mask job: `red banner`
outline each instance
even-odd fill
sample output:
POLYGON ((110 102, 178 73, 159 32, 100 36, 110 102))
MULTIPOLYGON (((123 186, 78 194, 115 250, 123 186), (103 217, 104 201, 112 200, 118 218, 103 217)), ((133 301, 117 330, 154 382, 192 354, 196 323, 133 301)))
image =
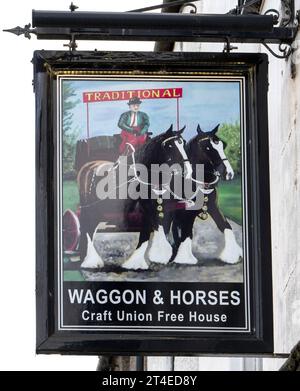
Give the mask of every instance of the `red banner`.
POLYGON ((182 88, 170 88, 168 89, 153 89, 135 90, 113 91, 107 91, 85 92, 83 94, 83 103, 89 103, 98 102, 111 101, 128 100, 132 98, 137 97, 142 100, 149 99, 161 99, 182 98, 182 88))

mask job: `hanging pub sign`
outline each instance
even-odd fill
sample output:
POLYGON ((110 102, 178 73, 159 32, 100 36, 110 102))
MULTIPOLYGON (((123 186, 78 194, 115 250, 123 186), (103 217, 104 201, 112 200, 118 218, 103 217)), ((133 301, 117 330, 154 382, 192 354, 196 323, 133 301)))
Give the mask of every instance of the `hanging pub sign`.
POLYGON ((55 52, 37 51, 34 57, 34 84, 36 96, 37 178, 37 353, 93 354, 110 353, 119 354, 200 353, 214 354, 273 353, 272 290, 268 150, 268 128, 267 105, 268 75, 267 57, 261 54, 163 53, 55 52))

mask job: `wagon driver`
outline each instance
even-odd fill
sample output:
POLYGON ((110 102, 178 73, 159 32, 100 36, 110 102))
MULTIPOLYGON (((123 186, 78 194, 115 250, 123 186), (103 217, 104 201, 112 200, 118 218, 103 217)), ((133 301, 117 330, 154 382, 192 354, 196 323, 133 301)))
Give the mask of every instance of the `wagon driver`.
POLYGON ((126 143, 130 143, 135 147, 139 147, 145 143, 147 139, 147 132, 149 128, 150 124, 149 117, 145 112, 140 111, 140 105, 142 102, 138 97, 134 97, 129 100, 128 104, 130 110, 125 112, 121 115, 118 123, 118 127, 122 130, 121 135, 122 141, 120 145, 119 150, 120 154, 124 154, 127 149, 126 147, 126 143))

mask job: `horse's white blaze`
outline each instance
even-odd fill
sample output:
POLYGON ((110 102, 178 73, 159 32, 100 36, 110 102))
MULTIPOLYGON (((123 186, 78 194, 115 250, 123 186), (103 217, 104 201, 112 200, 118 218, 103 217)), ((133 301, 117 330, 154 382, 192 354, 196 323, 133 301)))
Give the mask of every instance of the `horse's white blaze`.
POLYGON ((223 160, 228 158, 225 155, 223 142, 220 140, 217 145, 216 143, 215 143, 211 140, 210 142, 213 148, 218 152, 220 157, 223 161, 224 164, 226 168, 226 180, 232 180, 234 177, 234 172, 232 167, 228 160, 223 160))
POLYGON ((221 253, 219 257, 224 263, 233 264, 238 263, 240 259, 243 256, 243 252, 241 248, 238 244, 234 235, 233 231, 230 229, 225 229, 224 233, 225 237, 225 246, 221 253))
POLYGON ((187 264, 194 265, 198 263, 198 261, 195 257, 192 252, 192 242, 191 238, 186 238, 184 242, 180 244, 177 254, 174 260, 175 263, 182 264, 187 264))
POLYGON ((129 258, 128 260, 123 263, 122 267, 126 269, 136 270, 140 269, 143 270, 147 270, 149 267, 145 258, 145 254, 148 246, 149 241, 145 242, 137 249, 134 252, 129 258))
POLYGON ((153 235, 152 240, 148 254, 149 260, 154 263, 167 264, 171 258, 172 256, 172 248, 167 239, 165 235, 163 227, 160 225, 157 231, 154 231, 153 235))
POLYGON ((101 268, 105 265, 101 257, 97 252, 91 239, 89 235, 87 233, 87 253, 85 258, 82 264, 81 265, 82 268, 101 268))
POLYGON ((178 141, 174 141, 175 146, 176 146, 184 160, 185 160, 184 165, 186 174, 185 177, 187 179, 191 179, 192 175, 192 168, 191 164, 188 160, 188 158, 186 152, 185 152, 183 143, 179 143, 178 141))

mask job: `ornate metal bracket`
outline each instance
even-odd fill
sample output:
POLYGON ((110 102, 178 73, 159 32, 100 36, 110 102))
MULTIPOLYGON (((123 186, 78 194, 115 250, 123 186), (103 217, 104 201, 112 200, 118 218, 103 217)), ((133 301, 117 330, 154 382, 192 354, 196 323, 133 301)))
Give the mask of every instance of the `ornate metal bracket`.
MULTIPOLYGON (((299 16, 300 11, 298 11, 296 16, 295 7, 295 0, 281 0, 282 8, 282 17, 280 23, 280 27, 284 28, 288 27, 297 27, 297 23, 299 26, 299 19, 298 14, 299 16)), ((288 59, 290 55, 291 55, 293 51, 292 44, 282 43, 280 44, 278 49, 281 54, 276 53, 275 51, 271 49, 269 45, 264 42, 263 44, 266 49, 274 56, 279 59, 288 59)), ((265 12, 265 15, 269 14, 273 14, 279 21, 280 17, 280 12, 275 9, 270 9, 265 12)))
POLYGON ((279 51, 283 54, 278 54, 270 48, 270 46, 265 43, 262 43, 265 48, 274 56, 279 59, 286 59, 291 55, 292 51, 292 46, 287 44, 281 43, 279 46, 279 51))
POLYGON ((274 17, 275 18, 277 19, 277 24, 280 18, 280 12, 278 10, 274 9, 269 9, 263 14, 267 15, 272 14, 274 17))
POLYGON ((31 34, 35 34, 38 39, 54 39, 68 40, 67 46, 71 52, 77 49, 76 40, 114 40, 188 42, 225 42, 224 52, 229 53, 236 48, 232 43, 262 43, 269 52, 277 58, 286 59, 291 55, 292 51, 291 45, 295 39, 300 19, 300 12, 295 13, 294 0, 282 0, 282 10, 271 9, 266 11, 266 15, 258 15, 262 0, 240 0, 234 15, 230 14, 213 16, 209 15, 197 14, 197 6, 188 0, 178 0, 170 3, 134 10, 135 14, 127 13, 111 13, 112 22, 107 14, 90 12, 93 23, 86 17, 85 13, 75 12, 78 8, 72 1, 69 7, 70 12, 63 13, 55 11, 34 11, 33 19, 34 30, 29 23, 23 29, 19 26, 5 31, 31 38, 31 34), (192 15, 158 14, 147 15, 141 12, 152 9, 164 8, 171 5, 191 6, 192 15), (268 44, 279 44, 279 54, 270 48, 268 44), (59 19, 55 20, 55 14, 59 14, 59 19), (280 19, 280 27, 275 26, 280 19), (245 24, 250 27, 245 29, 245 24), (233 25, 232 18, 234 18, 234 27, 233 25), (40 18, 42 13, 42 23, 40 18))

